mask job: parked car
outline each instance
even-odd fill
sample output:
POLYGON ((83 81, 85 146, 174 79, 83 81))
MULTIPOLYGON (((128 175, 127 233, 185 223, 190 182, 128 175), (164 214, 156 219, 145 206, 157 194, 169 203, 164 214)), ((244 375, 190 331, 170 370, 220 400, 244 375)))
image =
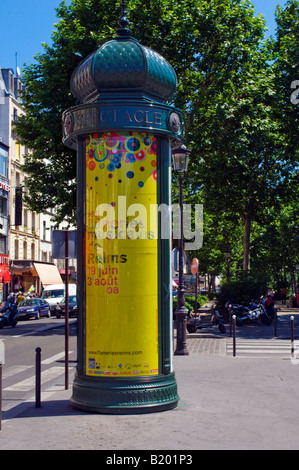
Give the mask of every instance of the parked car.
MULTIPOLYGON (((55 285, 51 285, 45 286, 45 287, 42 293, 42 298, 50 304, 51 313, 54 315, 56 312, 56 307, 63 299, 65 295, 65 284, 59 284, 55 285)), ((69 290, 69 295, 76 295, 76 285, 74 284, 69 284, 68 288, 69 290)))
MULTIPOLYGON (((69 316, 76 316, 77 314, 77 300, 76 295, 72 295, 70 296, 69 297, 69 316)), ((65 299, 64 297, 60 303, 56 305, 56 317, 59 318, 63 315, 65 315, 65 299)))
POLYGON ((20 302, 17 309, 18 315, 18 320, 34 318, 38 319, 43 316, 50 318, 51 315, 50 306, 48 302, 41 298, 29 298, 20 302))

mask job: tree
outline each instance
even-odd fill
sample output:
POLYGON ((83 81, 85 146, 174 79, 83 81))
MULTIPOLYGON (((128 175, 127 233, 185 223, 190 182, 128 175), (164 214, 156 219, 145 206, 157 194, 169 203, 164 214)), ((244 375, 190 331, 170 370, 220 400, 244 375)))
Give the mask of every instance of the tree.
POLYGON ((272 279, 273 285, 277 286, 282 283, 286 286, 290 281, 293 293, 296 293, 296 288, 295 273, 299 255, 299 242, 296 238, 299 233, 299 197, 296 204, 292 202, 282 207, 280 212, 269 211, 269 223, 259 229, 259 231, 253 243, 254 263, 253 267, 255 271, 260 272, 265 271, 265 265, 267 270, 272 279))
POLYGON ((76 221, 76 154, 62 144, 62 112, 66 109, 77 104, 70 91, 70 77, 78 64, 112 34, 119 15, 119 8, 116 1, 108 0, 85 2, 81 0, 74 0, 68 8, 63 0, 57 9, 57 15, 60 19, 52 36, 53 42, 52 46, 44 45, 45 52, 36 56, 36 62, 25 66, 22 79, 26 88, 26 93, 23 98, 26 115, 20 118, 16 126, 16 131, 26 146, 31 150, 25 158, 23 169, 28 175, 27 183, 28 195, 26 199, 31 209, 38 212, 54 207, 56 211, 56 222, 66 221, 71 223, 76 221))
MULTIPOLYGON (((206 128, 208 117, 213 115, 217 99, 221 98, 221 90, 231 76, 238 78, 239 70, 246 61, 252 47, 256 48, 264 27, 263 19, 254 17, 251 3, 232 0, 185 0, 179 1, 137 0, 128 2, 128 9, 133 35, 143 44, 154 49, 170 61, 176 70, 180 86, 172 101, 186 112, 188 141, 192 146, 195 154, 209 146, 213 134, 209 135, 211 125, 206 128)), ((61 144, 61 113, 67 108, 77 104, 70 91, 70 79, 75 67, 101 44, 115 35, 120 13, 120 1, 113 0, 91 1, 73 0, 69 6, 62 1, 57 9, 58 22, 52 38, 52 46, 44 45, 45 53, 35 57, 37 63, 25 66, 23 78, 27 93, 24 98, 26 114, 17 124, 17 131, 26 146, 33 151, 27 156, 24 168, 28 175, 29 206, 38 212, 50 207, 56 207, 59 222, 64 218, 74 221, 76 194, 76 161, 74 153, 61 144)), ((209 154, 213 153, 209 147, 209 154)))
POLYGON ((275 75, 275 89, 276 93, 275 110, 277 118, 280 122, 280 131, 284 138, 286 146, 285 150, 289 157, 298 162, 298 137, 299 115, 299 105, 298 100, 293 104, 291 101, 291 96, 299 87, 299 52, 298 48, 299 32, 299 2, 296 0, 288 0, 285 5, 284 9, 278 5, 276 12, 276 39, 272 42, 274 63, 273 68, 275 75), (296 88, 291 88, 292 83, 297 81, 297 84, 292 86, 296 88))
MULTIPOLYGON (((204 245, 198 256, 204 270, 218 274, 225 266, 224 253, 228 244, 232 251, 231 266, 239 266, 243 251, 243 268, 249 268, 250 236, 253 227, 267 225, 269 212, 273 209, 278 213, 283 202, 292 197, 296 175, 298 111, 290 102, 290 83, 295 79, 292 55, 296 52, 298 1, 289 0, 285 10, 278 9, 278 43, 272 40, 267 47, 264 43, 265 21, 260 15, 255 16, 253 6, 249 1, 229 0, 130 0, 128 4, 128 14, 133 36, 143 44, 162 54, 175 68, 178 79, 178 87, 171 102, 186 113, 186 143, 192 150, 185 202, 204 203, 205 221, 204 245), (243 250, 239 243, 241 223, 243 226, 243 250), (286 63, 290 65, 287 78, 284 71, 286 63), (275 46, 275 55, 271 56, 271 48, 275 46), (288 38, 288 27, 293 33, 288 38)), ((76 154, 62 145, 61 118, 63 110, 78 104, 70 91, 70 78, 77 65, 103 43, 115 36, 120 14, 120 0, 73 0, 68 7, 63 0, 57 9, 58 21, 51 46, 44 45, 44 54, 36 56, 36 63, 25 66, 23 78, 27 91, 24 98, 26 114, 17 124, 17 132, 31 152, 27 157, 24 169, 28 174, 29 206, 38 212, 54 206, 58 213, 57 221, 64 220, 74 221, 76 213, 76 154)), ((256 254, 256 243, 253 248, 256 254)))
POLYGON ((291 86, 294 81, 299 80, 299 54, 298 49, 299 27, 299 2, 295 0, 288 0, 284 7, 277 6, 276 13, 276 37, 268 42, 272 52, 273 88, 275 92, 271 103, 272 119, 276 124, 276 136, 282 144, 280 147, 277 161, 280 166, 281 181, 285 184, 281 185, 279 196, 280 207, 270 205, 265 211, 264 222, 255 241, 253 247, 255 268, 263 270, 266 265, 274 281, 286 280, 286 273, 290 272, 292 283, 292 289, 295 293, 295 266, 298 259, 299 242, 295 238, 299 231, 298 194, 298 162, 299 150, 298 141, 299 107, 298 101, 292 104, 291 98, 292 90, 291 86))

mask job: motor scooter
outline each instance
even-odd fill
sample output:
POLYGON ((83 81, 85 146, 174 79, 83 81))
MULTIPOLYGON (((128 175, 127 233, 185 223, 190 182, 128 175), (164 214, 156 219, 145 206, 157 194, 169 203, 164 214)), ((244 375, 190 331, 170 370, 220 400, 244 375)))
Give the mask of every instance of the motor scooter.
POLYGON ((0 314, 0 329, 2 329, 7 326, 10 327, 14 328, 16 326, 18 322, 18 318, 19 314, 18 313, 17 306, 15 303, 11 303, 9 306, 5 307, 3 312, 1 313, 0 314))
POLYGON ((187 321, 187 331, 190 333, 195 333, 199 329, 208 328, 215 325, 218 326, 220 332, 224 334, 226 331, 222 316, 219 313, 213 306, 209 314, 200 315, 195 317, 188 316, 187 321))

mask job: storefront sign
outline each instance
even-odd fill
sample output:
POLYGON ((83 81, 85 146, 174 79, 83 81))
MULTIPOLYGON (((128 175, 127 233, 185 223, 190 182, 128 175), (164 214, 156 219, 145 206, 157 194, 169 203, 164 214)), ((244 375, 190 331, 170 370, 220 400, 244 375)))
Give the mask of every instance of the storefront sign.
POLYGON ((182 137, 184 132, 183 115, 178 111, 169 111, 169 107, 161 105, 153 106, 147 106, 122 104, 105 106, 98 103, 94 103, 91 105, 82 105, 70 110, 66 111, 63 116, 63 137, 64 143, 69 145, 72 140, 78 135, 99 131, 125 129, 144 131, 168 133, 174 137, 182 137))
POLYGON ((0 254, 0 265, 7 265, 8 267, 9 263, 9 256, 7 255, 0 254))
POLYGON ((6 183, 0 180, 0 189, 1 189, 7 192, 10 192, 11 188, 10 185, 9 185, 6 183))

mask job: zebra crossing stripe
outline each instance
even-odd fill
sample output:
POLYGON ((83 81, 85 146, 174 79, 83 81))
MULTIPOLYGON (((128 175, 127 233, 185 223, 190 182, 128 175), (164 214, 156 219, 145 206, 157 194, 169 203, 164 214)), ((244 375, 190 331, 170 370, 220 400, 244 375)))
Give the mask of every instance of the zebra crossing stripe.
MULTIPOLYGON (((3 391, 9 391, 13 392, 18 391, 28 392, 29 391, 33 388, 35 387, 35 376, 32 376, 22 381, 16 383, 7 387, 3 388, 3 391)), ((62 374, 64 371, 63 367, 52 367, 42 372, 41 377, 41 379, 43 384, 62 374)))
MULTIPOLYGON (((56 361, 60 359, 65 357, 65 351, 62 352, 57 354, 41 361, 42 366, 43 364, 46 365, 56 361)), ((69 355, 72 354, 73 351, 69 351, 69 355)))
POLYGON ((29 369, 35 367, 32 365, 27 365, 29 366, 21 365, 20 366, 16 365, 18 366, 13 366, 8 369, 4 368, 3 373, 3 379, 7 379, 8 378, 16 375, 29 369))
MULTIPOLYGON (((4 391, 28 391, 35 387, 35 375, 32 376, 22 381, 18 382, 13 385, 8 386, 2 389, 4 391)), ((25 372, 30 369, 35 367, 32 365, 17 365, 11 367, 8 369, 4 369, 3 378, 4 379, 15 376, 20 373, 25 372)), ((52 367, 44 371, 42 371, 41 376, 42 383, 49 381, 56 377, 58 375, 62 374, 64 370, 62 366, 52 367)), ((43 365, 49 365, 62 358, 65 357, 65 352, 63 351, 43 360, 41 363, 43 365)), ((70 355, 73 351, 69 351, 70 355)))
MULTIPOLYGON (((286 355, 290 357, 291 353, 291 341, 283 340, 240 340, 236 339, 236 352, 238 356, 238 351, 241 355, 248 354, 253 355, 257 354, 272 355, 277 355, 284 356, 286 355)), ((230 354, 233 350, 233 343, 228 341, 227 344, 227 352, 230 354)))

